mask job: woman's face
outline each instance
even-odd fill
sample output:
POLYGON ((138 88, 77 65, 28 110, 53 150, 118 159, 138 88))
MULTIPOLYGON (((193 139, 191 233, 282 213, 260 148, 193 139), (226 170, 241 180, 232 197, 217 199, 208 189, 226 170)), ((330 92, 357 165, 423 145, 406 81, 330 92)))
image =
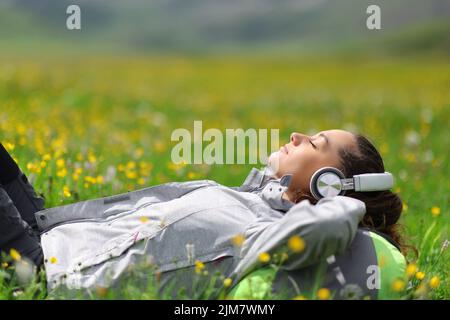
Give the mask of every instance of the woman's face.
POLYGON ((352 133, 342 130, 329 130, 320 132, 312 136, 310 136, 296 132, 291 133, 290 142, 281 147, 280 150, 272 154, 269 159, 269 164, 279 179, 286 174, 291 174, 293 175, 289 190, 294 191, 300 190, 308 193, 310 180, 314 172, 323 167, 340 167, 339 156, 339 151, 343 148, 351 149, 356 147, 356 142, 352 133))

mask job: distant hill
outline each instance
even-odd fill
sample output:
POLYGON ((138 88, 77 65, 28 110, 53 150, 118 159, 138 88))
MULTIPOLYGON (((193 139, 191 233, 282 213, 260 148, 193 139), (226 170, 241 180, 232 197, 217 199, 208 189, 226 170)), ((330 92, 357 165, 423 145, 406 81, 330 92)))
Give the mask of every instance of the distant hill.
POLYGON ((215 0, 56 0, 3 0, 0 5, 0 45, 6 50, 38 48, 42 50, 85 48, 92 50, 107 50, 149 52, 250 52, 279 51, 295 53, 309 53, 339 50, 347 48, 372 48, 371 43, 376 43, 379 49, 394 54, 413 52, 439 51, 446 53, 449 47, 450 22, 450 1, 446 0, 215 0), (82 31, 65 30, 65 9, 70 4, 79 4, 82 11, 82 31), (369 4, 378 4, 382 9, 382 31, 370 31, 365 28, 366 9, 369 4))

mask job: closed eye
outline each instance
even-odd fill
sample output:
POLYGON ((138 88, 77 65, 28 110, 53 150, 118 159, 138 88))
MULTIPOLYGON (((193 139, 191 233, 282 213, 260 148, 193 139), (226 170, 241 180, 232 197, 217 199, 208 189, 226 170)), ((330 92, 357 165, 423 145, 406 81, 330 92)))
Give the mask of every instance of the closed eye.
POLYGON ((314 149, 317 149, 317 147, 311 140, 309 141, 311 145, 312 145, 314 149))

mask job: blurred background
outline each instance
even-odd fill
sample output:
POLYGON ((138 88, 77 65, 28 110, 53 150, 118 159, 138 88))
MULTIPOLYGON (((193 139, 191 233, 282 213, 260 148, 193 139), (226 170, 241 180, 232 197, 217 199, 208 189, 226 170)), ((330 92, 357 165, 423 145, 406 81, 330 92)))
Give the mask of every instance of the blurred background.
POLYGON ((66 0, 3 0, 0 6, 0 34, 2 38, 2 51, 13 52, 27 50, 42 54, 57 51, 66 53, 97 52, 122 53, 221 54, 225 52, 253 54, 321 54, 333 52, 350 53, 367 53, 405 55, 424 53, 431 53, 448 55, 450 50, 450 3, 446 0, 360 0, 176 0, 97 0, 93 1, 85 0, 72 1, 66 0), (65 29, 66 9, 71 4, 78 4, 82 11, 82 32, 72 32, 65 29), (365 26, 367 6, 377 3, 382 9, 382 32, 369 31, 365 26))
MULTIPOLYGON (((91 154, 102 160, 103 169, 138 154, 159 168, 140 179, 132 172, 133 179, 115 181, 114 191, 170 180, 211 176, 227 184, 239 184, 251 166, 229 166, 226 171, 220 166, 192 166, 178 174, 164 170, 170 167, 171 133, 178 126, 192 130, 193 120, 203 120, 203 128, 275 128, 281 130, 281 144, 293 130, 310 133, 335 127, 364 132, 373 139, 385 155, 388 167, 409 175, 398 156, 407 162, 423 160, 438 167, 445 162, 448 148, 450 29, 450 2, 446 0, 204 0, 88 0, 3 0, 0 5, 0 100, 2 107, 0 119, 1 137, 16 147, 15 152, 30 152, 23 163, 40 172, 39 162, 44 154, 69 155, 78 153, 80 159, 91 154), (67 8, 72 3, 81 7, 81 30, 66 29, 67 8), (367 8, 372 3, 381 7, 381 30, 367 30, 367 8), (389 151, 398 157, 391 158, 389 151)), ((449 188, 445 181, 441 188, 449 188)))
POLYGON ((0 139, 46 199, 47 207, 114 194, 170 181, 213 179, 225 185, 241 185, 253 165, 176 165, 171 160, 171 133, 177 128, 185 128, 193 132, 193 120, 203 120, 203 128, 280 129, 280 144, 287 142, 292 131, 310 133, 335 128, 359 131, 371 138, 382 154, 386 168, 396 176, 395 190, 404 200, 403 223, 407 237, 422 253, 416 263, 427 277, 413 280, 408 290, 422 297, 449 298, 448 254, 443 255, 448 229, 450 90, 450 0, 211 0, 77 0, 1 0, 0 5, 0 139), (81 30, 66 30, 66 8, 71 3, 81 7, 81 30), (366 28, 367 8, 372 3, 381 7, 381 30, 371 31, 366 28), (440 279, 442 285, 424 285, 433 277, 440 279))

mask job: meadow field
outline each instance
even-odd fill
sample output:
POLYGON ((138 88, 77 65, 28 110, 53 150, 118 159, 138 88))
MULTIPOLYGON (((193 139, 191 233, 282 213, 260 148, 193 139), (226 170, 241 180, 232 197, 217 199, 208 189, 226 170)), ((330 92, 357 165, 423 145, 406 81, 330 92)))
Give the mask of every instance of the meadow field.
MULTIPOLYGON (((240 186, 253 165, 174 165, 171 160, 171 149, 176 143, 170 140, 172 131, 177 128, 192 130, 194 120, 202 120, 204 128, 280 129, 280 143, 285 143, 292 131, 311 133, 336 127, 361 132, 373 140, 383 155, 386 168, 396 176, 395 190, 405 202, 401 222, 407 241, 418 249, 419 257, 411 256, 404 283, 397 283, 398 290, 404 290, 404 299, 446 299, 450 298, 448 240, 449 178, 450 62, 439 59, 320 59, 225 57, 122 57, 58 58, 4 58, 0 62, 0 140, 12 154, 39 192, 45 196, 47 208, 119 193, 167 182, 200 179, 212 179, 229 186, 240 186)), ((15 299, 46 298, 45 294, 36 288, 45 286, 39 280, 27 288, 17 292, 18 284, 6 278, 7 269, 14 267, 4 264, 0 269, 0 299, 15 299)))

